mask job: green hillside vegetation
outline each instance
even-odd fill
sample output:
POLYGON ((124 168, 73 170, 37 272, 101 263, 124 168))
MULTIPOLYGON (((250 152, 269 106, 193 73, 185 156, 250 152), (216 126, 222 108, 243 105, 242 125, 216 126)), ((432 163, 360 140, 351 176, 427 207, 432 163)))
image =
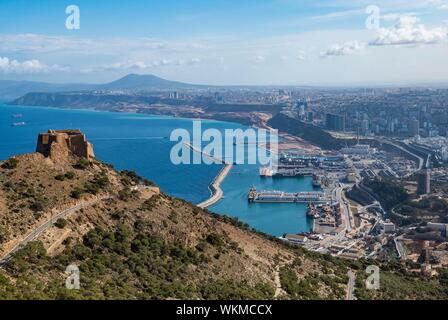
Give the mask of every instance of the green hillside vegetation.
POLYGON ((397 179, 380 177, 376 177, 376 178, 369 180, 363 182, 365 186, 371 190, 374 194, 376 199, 381 202, 382 206, 387 210, 388 210, 401 203, 409 199, 409 195, 401 182, 397 179))
POLYGON ((17 157, 16 166, 0 166, 0 255, 4 255, 6 244, 16 241, 50 217, 48 210, 52 208, 65 208, 77 201, 97 201, 57 221, 43 235, 14 254, 9 262, 0 269, 0 299, 341 299, 345 298, 348 270, 354 270, 358 277, 356 292, 359 299, 410 298, 447 299, 447 274, 431 280, 404 271, 401 265, 363 260, 352 261, 307 251, 301 248, 290 246, 273 237, 251 230, 248 225, 232 218, 217 215, 162 193, 149 182, 128 171, 118 172, 97 160, 80 167, 78 159, 56 164, 40 155, 34 154, 17 157), (379 263, 382 271, 382 290, 375 292, 366 290, 362 280, 367 266, 373 263, 379 263), (65 289, 66 267, 73 264, 80 269, 80 290, 65 289), (40 200, 42 204, 38 217, 30 205, 40 200), (145 194, 130 188, 137 184, 148 188, 145 194), (74 190, 79 190, 78 199, 73 197, 74 190), (57 175, 65 178, 55 179, 57 175))
POLYGON ((448 201, 445 199, 433 196, 429 196, 431 197, 424 198, 417 201, 407 201, 399 205, 394 211, 397 215, 394 215, 394 220, 398 221, 402 225, 412 224, 416 224, 421 222, 430 220, 434 222, 448 223, 448 201))

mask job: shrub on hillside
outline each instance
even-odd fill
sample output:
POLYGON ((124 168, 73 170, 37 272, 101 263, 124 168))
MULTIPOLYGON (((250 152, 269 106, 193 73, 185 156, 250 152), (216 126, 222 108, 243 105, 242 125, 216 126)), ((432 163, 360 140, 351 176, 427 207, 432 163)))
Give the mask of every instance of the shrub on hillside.
POLYGON ((87 160, 83 158, 79 158, 73 167, 76 169, 83 170, 87 169, 90 165, 90 162, 87 160))
POLYGON ((56 221, 55 225, 57 228, 62 229, 67 225, 67 221, 65 219, 61 218, 60 218, 56 221))
POLYGON ((15 158, 11 158, 9 159, 3 163, 1 167, 4 169, 14 169, 16 168, 18 164, 18 160, 15 158))

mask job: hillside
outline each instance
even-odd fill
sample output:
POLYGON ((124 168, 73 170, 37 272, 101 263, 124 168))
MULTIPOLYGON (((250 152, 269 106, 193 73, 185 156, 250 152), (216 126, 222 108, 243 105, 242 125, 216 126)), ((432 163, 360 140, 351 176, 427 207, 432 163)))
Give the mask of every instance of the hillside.
POLYGON ((389 265, 385 266, 383 289, 379 292, 366 291, 363 284, 365 261, 348 261, 305 251, 287 246, 277 240, 251 230, 245 225, 233 219, 218 216, 160 192, 153 184, 128 171, 119 172, 96 159, 89 161, 70 153, 63 144, 53 143, 49 158, 37 153, 18 156, 0 163, 0 299, 171 299, 175 298, 192 299, 343 299, 346 293, 347 273, 349 269, 355 270, 358 276, 355 294, 360 298, 426 298, 441 299, 447 297, 447 289, 436 279, 425 279, 416 274, 408 274, 398 266, 389 265), (79 265, 81 280, 81 290, 65 290, 65 268, 71 264, 79 265), (8 259, 4 259, 15 246, 23 241, 27 244, 8 259), (49 221, 48 226, 31 241, 25 241, 34 232, 49 221))
POLYGON ((329 133, 314 125, 297 120, 287 116, 286 114, 279 113, 269 120, 267 124, 271 127, 280 131, 285 132, 303 139, 310 142, 314 145, 318 146, 324 149, 333 150, 338 150, 345 145, 339 140, 330 135, 329 133))

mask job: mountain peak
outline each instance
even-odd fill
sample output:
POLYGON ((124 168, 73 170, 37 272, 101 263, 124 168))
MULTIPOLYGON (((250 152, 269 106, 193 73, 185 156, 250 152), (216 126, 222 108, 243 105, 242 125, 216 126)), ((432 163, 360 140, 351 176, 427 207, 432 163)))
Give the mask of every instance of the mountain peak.
POLYGON ((180 88, 195 87, 195 85, 174 81, 164 79, 152 74, 137 74, 131 73, 117 80, 107 84, 103 85, 105 88, 112 89, 128 89, 139 90, 155 88, 160 89, 173 89, 180 88))

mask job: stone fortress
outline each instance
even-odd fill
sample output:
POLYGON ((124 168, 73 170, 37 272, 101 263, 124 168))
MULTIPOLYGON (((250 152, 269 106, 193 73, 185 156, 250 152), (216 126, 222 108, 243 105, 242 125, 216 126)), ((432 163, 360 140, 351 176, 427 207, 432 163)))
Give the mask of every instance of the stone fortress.
POLYGON ((49 157, 53 160, 62 160, 68 157, 70 153, 79 157, 89 160, 94 158, 93 145, 86 140, 86 136, 78 129, 73 130, 50 130, 46 133, 39 134, 37 144, 36 152, 43 154, 45 157, 49 157))

